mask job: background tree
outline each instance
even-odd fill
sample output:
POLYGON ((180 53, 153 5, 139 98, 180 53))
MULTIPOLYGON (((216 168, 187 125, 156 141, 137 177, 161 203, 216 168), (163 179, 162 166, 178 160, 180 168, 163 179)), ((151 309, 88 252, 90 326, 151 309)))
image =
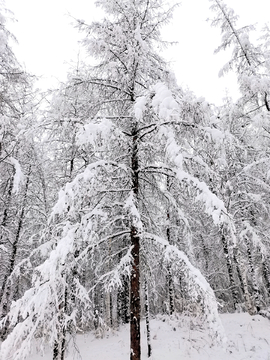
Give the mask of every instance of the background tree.
POLYGON ((216 51, 225 50, 229 47, 233 47, 232 59, 222 69, 221 74, 230 71, 236 71, 241 97, 235 104, 229 103, 220 111, 224 129, 231 137, 230 143, 224 147, 226 155, 226 169, 222 178, 224 196, 221 194, 233 219, 233 229, 226 233, 234 239, 229 257, 233 263, 237 262, 233 266, 237 272, 240 283, 239 288, 245 298, 246 306, 251 313, 258 311, 265 305, 264 295, 268 292, 261 265, 257 257, 255 265, 251 260, 252 246, 249 240, 243 241, 242 235, 248 227, 250 231, 249 236, 253 233, 258 242, 255 248, 259 249, 260 256, 263 260, 267 241, 264 237, 268 231, 265 221, 260 220, 268 218, 269 210, 266 200, 268 189, 267 177, 268 165, 268 156, 266 152, 268 140, 265 136, 265 125, 269 119, 268 88, 264 86, 268 81, 269 74, 268 63, 268 41, 267 28, 264 29, 264 35, 255 46, 250 40, 249 33, 255 30, 255 26, 246 26, 239 29, 237 25, 238 16, 222 1, 214 0, 211 7, 216 15, 211 25, 221 27, 222 37, 222 42, 216 51), (265 234, 259 239, 255 234, 265 234), (261 163, 265 170, 263 175, 261 163), (258 279, 253 278, 256 272, 258 279), (260 284, 260 291, 256 284, 260 284))
MULTIPOLYGON (((18 299, 30 287, 29 270, 26 265, 18 268, 18 264, 28 256, 33 248, 40 244, 38 233, 43 229, 47 221, 48 211, 46 184, 44 173, 44 167, 42 161, 41 150, 38 146, 37 140, 39 135, 38 126, 38 118, 40 114, 38 107, 41 96, 37 96, 37 92, 32 91, 33 77, 23 71, 12 50, 10 43, 15 39, 6 27, 6 18, 10 15, 1 2, 0 13, 0 33, 1 39, 0 60, 0 80, 1 84, 0 105, 0 229, 0 319, 4 318, 8 312, 12 301, 18 299)), ((8 330, 8 320, 1 332, 1 337, 5 338, 8 330)))

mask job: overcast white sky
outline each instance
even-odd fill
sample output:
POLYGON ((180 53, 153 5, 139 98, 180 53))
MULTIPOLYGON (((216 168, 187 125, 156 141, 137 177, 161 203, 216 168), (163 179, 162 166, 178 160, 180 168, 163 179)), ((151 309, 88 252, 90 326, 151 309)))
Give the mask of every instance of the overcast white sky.
MULTIPOLYGON (((9 27, 19 41, 19 46, 12 46, 20 62, 25 64, 26 69, 34 74, 43 76, 42 86, 53 86, 57 83, 53 79, 64 81, 67 72, 71 64, 71 60, 76 61, 79 50, 78 42, 79 38, 78 31, 71 26, 72 18, 67 15, 69 14, 76 18, 84 19, 88 23, 100 17, 100 12, 94 7, 94 0, 6 0, 6 7, 14 13, 17 22, 9 25, 9 27)), ((174 46, 163 54, 170 62, 180 85, 187 86, 199 96, 204 96, 209 102, 220 103, 226 92, 226 88, 235 96, 235 80, 233 76, 228 76, 224 79, 218 79, 218 72, 230 55, 213 55, 214 50, 220 43, 219 29, 211 28, 206 19, 213 16, 209 9, 209 0, 183 0, 180 7, 175 12, 173 22, 164 29, 163 38, 170 41, 178 41, 178 45, 174 46)), ((234 9, 240 16, 239 26, 259 23, 259 27, 269 20, 270 0, 258 0, 254 1, 242 0, 226 0, 227 4, 234 9)))

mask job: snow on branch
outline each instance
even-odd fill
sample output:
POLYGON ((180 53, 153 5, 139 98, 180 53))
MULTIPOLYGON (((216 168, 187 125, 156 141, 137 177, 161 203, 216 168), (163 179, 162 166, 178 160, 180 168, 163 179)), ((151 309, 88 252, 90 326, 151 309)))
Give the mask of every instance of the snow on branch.
POLYGON ((136 229, 142 230, 143 226, 141 221, 141 217, 136 205, 136 201, 135 200, 133 191, 131 191, 128 197, 125 202, 124 207, 124 209, 127 209, 134 225, 138 228, 136 229))
POLYGON ((170 265, 171 269, 176 273, 180 272, 185 275, 185 279, 189 285, 189 294, 195 299, 201 298, 203 300, 201 304, 204 310, 204 314, 212 337, 219 343, 226 343, 226 337, 224 331, 218 312, 216 299, 214 293, 209 284, 200 271, 191 264, 185 253, 179 250, 176 246, 172 245, 165 239, 156 235, 148 233, 144 233, 144 237, 153 240, 158 246, 162 248, 165 262, 170 265))
MULTIPOLYGON (((172 91, 168 89, 168 88, 165 84, 160 82, 160 83, 155 84, 152 88, 150 92, 151 104, 154 110, 161 120, 162 119, 169 120, 171 116, 175 111, 179 109, 179 106, 173 96, 172 91)), ((144 112, 146 109, 146 104, 149 100, 149 96, 141 96, 136 99, 134 106, 134 110, 135 116, 137 120, 141 120, 144 112)))
POLYGON ((115 288, 120 288, 123 286, 122 281, 123 277, 130 277, 131 271, 131 264, 133 260, 133 258, 131 254, 132 246, 128 249, 128 250, 126 254, 122 256, 120 261, 114 268, 114 269, 104 274, 100 277, 98 281, 95 285, 95 288, 98 284, 99 283, 104 282, 106 291, 110 292, 115 288))
POLYGON ((55 248, 50 253, 49 257, 41 265, 36 268, 36 274, 33 279, 33 283, 35 284, 49 280, 54 280, 58 273, 60 267, 64 265, 68 260, 68 255, 74 253, 74 244, 76 237, 76 233, 79 226, 71 225, 68 221, 63 229, 63 233, 55 248))
POLYGON ((239 235, 240 240, 242 240, 245 244, 245 239, 247 238, 252 242, 253 246, 259 250, 263 257, 264 258, 266 258, 268 254, 268 251, 263 243, 261 239, 256 232, 256 230, 252 227, 248 221, 244 221, 243 225, 243 229, 241 231, 239 235))
POLYGON ((24 175, 21 169, 21 167, 19 163, 15 158, 11 157, 9 158, 9 162, 12 166, 13 165, 15 171, 13 179, 13 187, 12 191, 13 193, 17 193, 19 191, 19 187, 20 183, 23 183, 24 179, 24 175))
POLYGON ((155 94, 152 100, 152 105, 154 109, 159 115, 161 118, 166 119, 168 120, 175 111, 175 110, 179 109, 179 107, 173 96, 172 92, 167 87, 167 86, 162 83, 157 83, 153 88, 153 90, 155 94))
MULTIPOLYGON (((21 281, 19 280, 22 275, 25 276, 30 272, 33 267, 33 263, 37 261, 37 259, 44 259, 48 257, 48 255, 51 251, 53 246, 54 240, 50 240, 38 246, 36 249, 32 250, 27 258, 23 259, 14 266, 14 270, 13 271, 10 275, 7 280, 7 284, 11 284, 8 286, 12 286, 12 284, 16 281, 21 281)), ((0 245, 0 251, 5 251, 5 249, 7 250, 3 245, 0 245)))
POLYGON ((160 189, 169 202, 172 207, 177 211, 178 219, 183 221, 183 222, 188 229, 190 228, 190 226, 188 218, 186 217, 184 212, 179 205, 176 200, 174 196, 168 191, 164 190, 161 187, 160 189))
POLYGON ((213 142, 217 143, 218 144, 222 143, 225 138, 225 133, 216 128, 212 128, 207 126, 204 127, 198 127, 202 130, 208 135, 209 135, 213 142))
MULTIPOLYGON (((38 336, 39 331, 43 331, 50 340, 50 345, 53 346, 53 341, 57 339, 56 326, 57 320, 58 300, 57 302, 55 292, 62 288, 63 284, 48 281, 26 291, 22 298, 13 303, 9 312, 8 319, 10 322, 9 326, 14 327, 12 332, 8 336, 6 340, 2 343, 1 350, 2 360, 9 360, 12 353, 12 360, 23 360, 28 358, 31 352, 34 339, 38 336)), ((4 325, 5 321, 7 321, 7 317, 1 321, 0 325, 4 325)), ((41 348, 45 339, 42 338, 41 348)))
POLYGON ((83 188, 88 189, 92 187, 95 180, 98 175, 99 169, 102 168, 108 170, 113 167, 115 167, 125 171, 127 171, 126 165, 110 161, 105 160, 101 160, 96 162, 89 164, 84 171, 76 176, 72 182, 66 184, 65 188, 60 190, 58 196, 58 200, 52 210, 51 219, 53 219, 55 215, 59 214, 60 215, 67 211, 69 209, 70 214, 72 212, 75 201, 78 200, 78 196, 82 194, 83 188), (88 184, 83 186, 81 183, 88 184))
POLYGON ((108 118, 102 118, 99 122, 95 123, 92 122, 87 124, 80 128, 80 129, 77 135, 77 144, 80 145, 89 144, 95 147, 96 146, 102 146, 103 144, 108 142, 109 138, 112 134, 112 130, 113 124, 108 118))
POLYGON ((269 163, 269 159, 270 161, 269 157, 265 157, 261 158, 243 167, 244 168, 240 171, 248 173, 248 171, 252 170, 258 165, 264 164, 268 165, 269 163))
MULTIPOLYGON (((184 157, 181 148, 177 143, 175 139, 175 134, 173 130, 169 128, 169 123, 166 125, 162 124, 162 130, 160 127, 160 137, 164 135, 167 140, 166 145, 166 152, 169 159, 175 166, 173 170, 179 181, 185 181, 197 189, 198 194, 195 200, 203 203, 205 207, 205 212, 212 217, 215 224, 218 224, 224 220, 224 216, 227 212, 223 202, 213 193, 210 190, 205 182, 199 181, 199 179, 188 173, 183 168, 183 161, 184 157)), ((162 83, 158 83, 153 87, 154 95, 152 98, 152 106, 159 116, 159 117, 167 120, 179 110, 179 106, 170 90, 162 83)), ((224 139, 224 134, 219 130, 215 128, 205 127, 200 127, 198 128, 211 136, 212 140, 219 143, 224 139)), ((137 116, 141 117, 145 107, 146 97, 141 97, 137 99, 135 107, 135 112, 137 112, 137 116)))
MULTIPOLYGON (((30 313, 31 315, 33 308, 31 299, 36 300, 34 289, 31 289, 25 292, 24 296, 11 306, 9 317, 10 325, 15 326, 12 332, 2 344, 1 347, 1 355, 3 360, 10 359, 12 355, 12 360, 22 360, 26 359, 31 352, 31 345, 34 333, 37 327, 36 323, 32 322, 32 317, 26 318, 23 322, 16 324, 17 320, 21 315, 20 310, 22 309, 31 310, 30 313)), ((43 289, 39 291, 42 295, 44 302, 47 298, 47 294, 42 291, 43 289)), ((4 326, 7 319, 5 318, 0 322, 0 326, 4 326)))
MULTIPOLYGON (((72 268, 72 259, 74 251, 77 227, 68 223, 63 229, 63 233, 61 238, 54 250, 52 250, 48 258, 40 265, 34 269, 34 274, 32 280, 32 287, 24 293, 23 297, 12 303, 9 314, 0 322, 0 327, 5 325, 7 320, 12 331, 2 345, 1 350, 2 360, 9 360, 12 352, 12 360, 23 360, 28 358, 35 339, 39 338, 39 334, 45 334, 40 339, 42 347, 46 341, 52 349, 58 338, 58 330, 62 323, 72 323, 76 329, 76 310, 69 314, 62 312, 64 300, 66 295, 68 276, 72 268)), ((89 319, 92 315, 90 310, 91 304, 87 292, 77 279, 75 278, 73 291, 77 301, 86 312, 89 319)))
POLYGON ((195 199, 197 201, 201 201, 204 205, 206 213, 212 217, 215 224, 219 224, 220 222, 224 221, 224 216, 227 212, 224 204, 222 200, 217 197, 214 193, 212 193, 205 182, 199 180, 199 179, 188 173, 183 169, 183 157, 182 152, 180 147, 177 143, 175 139, 175 135, 173 131, 169 129, 166 131, 163 130, 163 134, 167 137, 167 141, 166 152, 168 157, 172 162, 175 166, 174 170, 176 176, 179 181, 186 181, 196 189, 198 193, 195 199))
POLYGON ((134 109, 135 116, 137 120, 141 120, 144 112, 146 108, 147 97, 145 96, 140 96, 142 97, 138 97, 135 102, 134 109))
POLYGON ((7 247, 4 246, 6 245, 0 244, 0 251, 3 251, 4 253, 8 253, 9 249, 8 251, 7 247))

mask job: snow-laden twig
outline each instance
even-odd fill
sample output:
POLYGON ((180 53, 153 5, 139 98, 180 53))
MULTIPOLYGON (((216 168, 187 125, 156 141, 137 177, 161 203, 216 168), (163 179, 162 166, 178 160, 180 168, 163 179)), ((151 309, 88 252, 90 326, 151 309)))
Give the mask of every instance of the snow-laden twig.
POLYGON ((196 300, 200 297, 202 299, 201 306, 203 307, 205 319, 206 319, 209 330, 215 342, 223 344, 226 342, 226 338, 222 324, 218 313, 217 304, 214 293, 209 284, 199 270, 192 265, 185 253, 179 250, 176 246, 172 245, 165 239, 159 236, 149 233, 144 233, 144 238, 147 238, 155 242, 157 246, 162 248, 165 262, 169 264, 172 270, 176 273, 183 273, 189 285, 189 291, 191 296, 196 300))

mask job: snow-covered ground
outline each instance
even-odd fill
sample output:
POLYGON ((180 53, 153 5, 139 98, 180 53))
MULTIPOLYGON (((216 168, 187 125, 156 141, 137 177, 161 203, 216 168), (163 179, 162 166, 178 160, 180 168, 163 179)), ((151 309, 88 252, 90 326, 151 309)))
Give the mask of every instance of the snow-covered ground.
MULTIPOLYGON (((200 325, 194 325, 195 321, 190 318, 168 319, 170 318, 160 317, 151 321, 151 338, 153 353, 151 360, 243 360, 251 359, 258 360, 270 360, 270 321, 258 315, 252 316, 246 313, 235 314, 222 314, 221 318, 227 337, 227 343, 224 348, 214 345, 207 331, 200 325)), ((129 330, 128 326, 124 326, 118 331, 105 332, 103 338, 96 338, 94 334, 80 335, 77 338, 77 346, 80 351, 80 356, 76 350, 70 350, 66 357, 66 360, 129 360, 129 330)), ((147 360, 146 334, 145 325, 143 321, 142 326, 142 359, 147 360)), ((47 351, 43 356, 34 354, 27 360, 52 360, 51 352, 47 351)), ((69 345, 72 349, 72 340, 69 345)))

